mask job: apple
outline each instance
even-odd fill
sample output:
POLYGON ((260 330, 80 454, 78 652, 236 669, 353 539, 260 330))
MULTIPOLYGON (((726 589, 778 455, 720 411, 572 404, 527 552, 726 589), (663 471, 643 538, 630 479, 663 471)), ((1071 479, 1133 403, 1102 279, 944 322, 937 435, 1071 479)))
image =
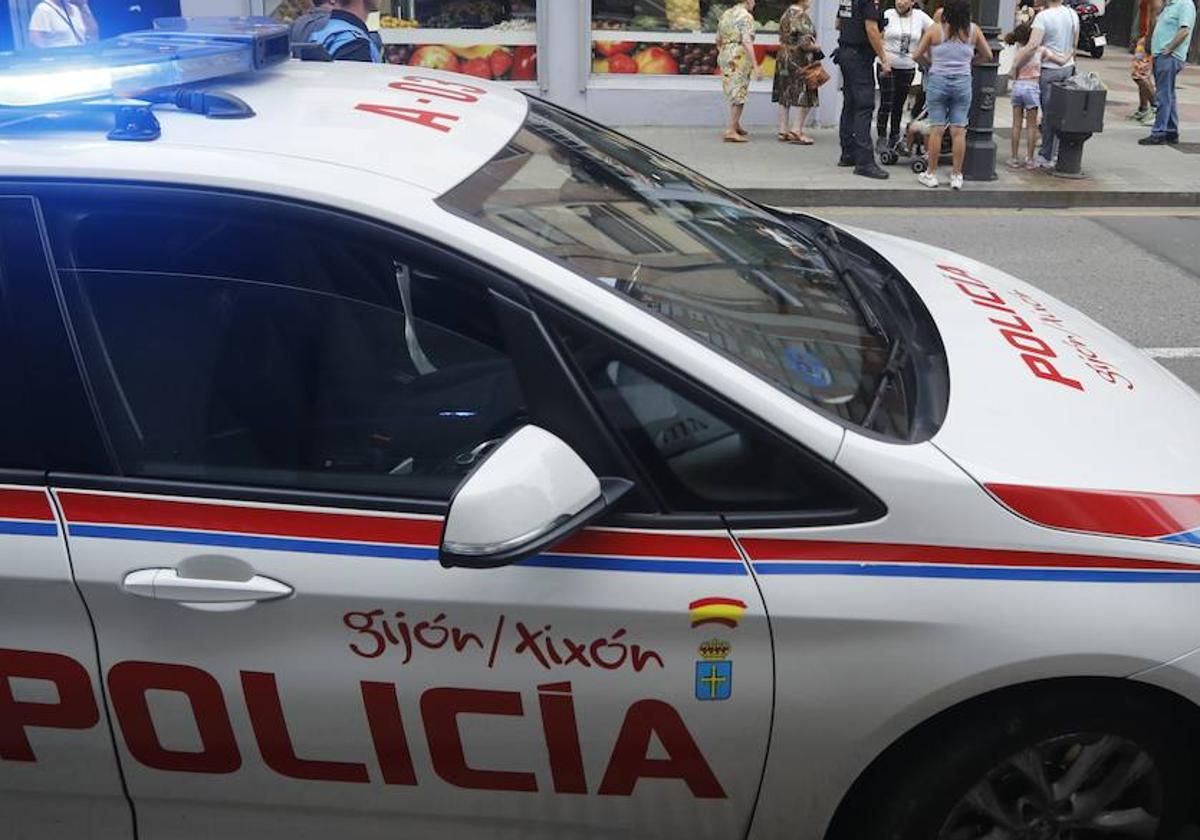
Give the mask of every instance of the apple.
POLYGON ((633 58, 626 54, 618 53, 611 56, 608 60, 609 72, 616 74, 635 74, 639 72, 639 63, 633 58))
POLYGON ((627 41, 595 41, 595 51, 606 57, 610 57, 615 54, 620 53, 629 54, 635 47, 637 42, 627 41))
POLYGON ((679 71, 678 64, 668 51, 661 47, 653 46, 642 50, 634 57, 639 74, 676 75, 679 71))
POLYGON ((449 49, 441 45, 424 45, 415 51, 409 61, 409 65, 432 69, 447 70, 457 72, 460 68, 458 59, 449 49))
POLYGON ((463 62, 460 68, 460 72, 481 78, 491 80, 492 78, 492 73, 489 61, 483 58, 475 58, 463 62))
POLYGON ((519 81, 532 81, 537 79, 537 48, 530 46, 518 46, 515 50, 511 79, 519 81))
POLYGON ((493 78, 499 79, 505 77, 513 67, 513 59, 510 53, 506 50, 502 48, 496 48, 490 55, 488 60, 493 78))
POLYGON ((610 73, 610 63, 608 59, 593 58, 591 67, 594 74, 605 74, 610 73))

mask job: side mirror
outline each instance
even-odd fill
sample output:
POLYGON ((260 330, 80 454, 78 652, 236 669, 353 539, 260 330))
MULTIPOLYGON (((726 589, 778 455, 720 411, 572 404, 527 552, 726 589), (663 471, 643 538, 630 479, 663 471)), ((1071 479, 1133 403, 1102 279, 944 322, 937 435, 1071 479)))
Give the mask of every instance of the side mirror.
POLYGON ((446 567, 492 568, 507 565, 546 550, 599 517, 633 486, 632 482, 618 478, 598 478, 573 449, 556 436, 539 427, 527 424, 508 436, 478 464, 456 489, 445 521, 439 553, 440 563, 446 567))

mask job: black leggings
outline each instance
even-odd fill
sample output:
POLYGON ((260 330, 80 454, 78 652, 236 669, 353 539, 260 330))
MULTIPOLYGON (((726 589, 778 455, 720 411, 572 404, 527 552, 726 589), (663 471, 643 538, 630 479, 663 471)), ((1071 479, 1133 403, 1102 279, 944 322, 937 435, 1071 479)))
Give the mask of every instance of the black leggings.
POLYGON ((901 132, 901 122, 904 106, 915 75, 915 69, 893 69, 890 75, 884 76, 881 71, 881 67, 877 66, 876 70, 880 93, 880 99, 877 116, 877 137, 887 137, 889 141, 897 140, 901 132), (889 116, 891 121, 891 129, 889 134, 889 116))

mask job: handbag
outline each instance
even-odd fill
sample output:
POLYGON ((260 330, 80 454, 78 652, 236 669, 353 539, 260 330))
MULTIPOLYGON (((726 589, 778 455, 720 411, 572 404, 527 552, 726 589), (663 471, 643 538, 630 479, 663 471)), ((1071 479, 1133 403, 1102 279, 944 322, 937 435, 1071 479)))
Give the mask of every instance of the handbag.
POLYGON ((820 61, 814 61, 805 67, 802 72, 805 79, 805 84, 808 89, 815 90, 829 81, 831 77, 820 61))

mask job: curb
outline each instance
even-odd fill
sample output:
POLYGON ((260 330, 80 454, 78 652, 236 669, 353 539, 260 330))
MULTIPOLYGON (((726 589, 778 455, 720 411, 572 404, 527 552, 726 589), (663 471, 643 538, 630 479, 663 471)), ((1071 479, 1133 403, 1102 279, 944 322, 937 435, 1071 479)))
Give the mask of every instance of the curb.
POLYGON ((916 188, 912 189, 812 188, 730 188, 758 203, 784 207, 815 207, 826 206, 892 208, 901 207, 920 208, 934 206, 941 207, 1011 209, 1059 209, 1113 207, 1200 207, 1200 192, 1190 191, 1049 190, 991 189, 972 190, 969 183, 964 190, 916 188))

